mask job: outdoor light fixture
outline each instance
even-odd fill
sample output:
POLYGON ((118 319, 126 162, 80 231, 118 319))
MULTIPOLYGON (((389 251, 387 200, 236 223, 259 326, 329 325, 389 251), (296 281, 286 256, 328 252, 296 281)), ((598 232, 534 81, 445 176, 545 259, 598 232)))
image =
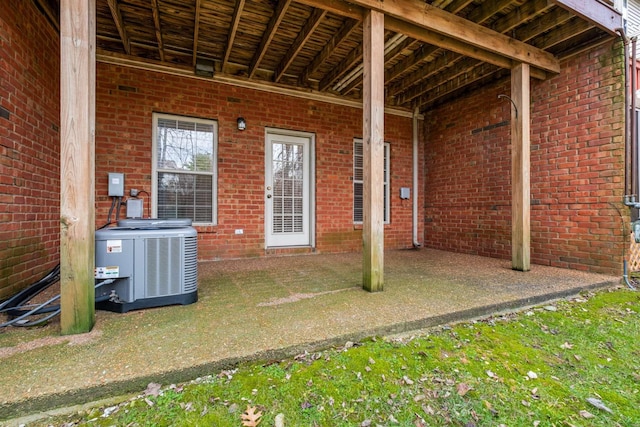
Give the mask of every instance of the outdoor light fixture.
POLYGON ((242 117, 238 117, 237 120, 237 126, 238 130, 242 131, 246 129, 246 122, 244 118, 242 117))
POLYGON ((198 58, 195 65, 195 75, 203 77, 213 77, 215 72, 214 69, 214 61, 198 58))

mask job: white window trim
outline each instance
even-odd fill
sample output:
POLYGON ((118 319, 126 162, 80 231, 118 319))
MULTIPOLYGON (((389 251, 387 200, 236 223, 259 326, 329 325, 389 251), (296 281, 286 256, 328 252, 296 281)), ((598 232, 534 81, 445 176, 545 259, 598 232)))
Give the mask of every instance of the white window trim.
MULTIPOLYGON (((384 224, 390 224, 391 213, 390 192, 391 183, 390 161, 391 154, 389 142, 384 142, 384 160, 385 164, 384 167, 387 172, 384 184, 385 198, 385 211, 384 224)), ((353 143, 352 165, 353 181, 352 204, 352 219, 355 217, 355 184, 359 183, 363 184, 363 181, 355 179, 355 148, 356 144, 363 144, 363 140, 360 138, 354 138, 353 143)), ((357 221, 353 220, 353 224, 362 224, 364 221, 357 221)), ((363 215, 364 217, 364 210, 363 215)))
POLYGON ((153 113, 152 128, 152 187, 151 208, 153 217, 157 218, 158 182, 158 172, 176 173, 176 170, 164 169, 158 168, 157 149, 157 135, 158 119, 162 119, 179 120, 205 124, 213 126, 213 163, 212 161, 213 170, 212 174, 200 172, 191 172, 188 174, 199 174, 212 176, 212 222, 193 222, 194 225, 208 226, 217 225, 217 209, 218 205, 217 194, 218 168, 217 164, 218 138, 218 124, 217 120, 203 119, 186 116, 158 113, 153 113))

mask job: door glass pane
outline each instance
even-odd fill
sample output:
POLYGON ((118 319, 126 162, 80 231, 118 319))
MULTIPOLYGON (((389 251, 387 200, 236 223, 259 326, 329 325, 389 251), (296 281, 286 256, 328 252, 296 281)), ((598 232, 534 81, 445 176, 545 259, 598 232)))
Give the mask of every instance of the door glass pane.
POLYGON ((273 163, 272 168, 273 197, 272 210, 272 228, 274 233, 298 233, 303 232, 302 210, 303 194, 303 146, 298 144, 277 142, 272 144, 273 163))

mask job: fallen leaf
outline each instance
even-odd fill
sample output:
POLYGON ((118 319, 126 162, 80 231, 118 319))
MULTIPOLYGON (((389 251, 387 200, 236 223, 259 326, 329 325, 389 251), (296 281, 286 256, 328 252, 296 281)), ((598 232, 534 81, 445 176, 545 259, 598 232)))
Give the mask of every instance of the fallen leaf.
POLYGON ((587 398, 587 402, 594 406, 595 407, 601 410, 603 410, 609 413, 613 413, 613 411, 606 406, 601 400, 594 398, 587 398))
POLYGON ((406 376, 403 376, 403 381, 404 379, 405 384, 409 385, 413 385, 414 383, 415 382, 406 376))
POLYGON ((572 349, 573 347, 573 345, 568 342, 566 342, 564 343, 560 346, 562 349, 572 349))
POLYGON ((533 423, 533 427, 537 427, 539 426, 541 422, 539 420, 535 420, 533 423))
POLYGON ((367 419, 368 420, 364 420, 360 425, 360 427, 370 427, 371 425, 371 420, 367 419))
POLYGON ((308 409, 314 406, 310 403, 306 401, 302 403, 301 406, 302 409, 308 409))
POLYGON ((149 383, 143 394, 145 395, 143 396, 152 396, 157 397, 160 393, 161 385, 157 383, 149 383))
POLYGON ((274 421, 274 427, 283 427, 285 426, 284 421, 285 416, 281 413, 277 414, 274 421))
POLYGON ((241 415, 242 423, 242 427, 256 427, 261 421, 262 412, 256 409, 258 408, 247 405, 246 411, 241 415))
POLYGON ((594 418, 594 415, 585 410, 583 410, 579 411, 579 413, 583 418, 587 419, 594 418))
POLYGON ((521 402, 523 406, 528 407, 532 406, 531 405, 530 402, 526 401, 527 400, 522 400, 521 402))
POLYGON ((457 392, 459 396, 464 396, 472 389, 468 384, 464 383, 459 383, 456 388, 457 388, 457 392))
POLYGON ((413 402, 418 402, 423 400, 427 397, 423 394, 417 394, 419 395, 414 396, 413 400, 415 401, 413 402))
POLYGON ((487 369, 486 373, 488 377, 493 378, 497 378, 497 377, 492 371, 488 370, 487 369))
POLYGON ((531 371, 530 370, 527 374, 527 376, 531 379, 537 379, 538 377, 538 376, 535 372, 531 371))

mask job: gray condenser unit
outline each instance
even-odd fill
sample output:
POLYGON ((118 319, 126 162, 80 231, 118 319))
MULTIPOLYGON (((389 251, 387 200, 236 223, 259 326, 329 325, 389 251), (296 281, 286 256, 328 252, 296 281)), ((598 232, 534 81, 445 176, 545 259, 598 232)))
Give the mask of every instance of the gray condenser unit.
POLYGON ((191 225, 191 220, 128 219, 119 221, 117 227, 97 230, 95 234, 96 282, 113 279, 112 283, 98 287, 96 291, 96 308, 124 313, 130 310, 178 304, 190 304, 197 301, 197 233, 191 225))

